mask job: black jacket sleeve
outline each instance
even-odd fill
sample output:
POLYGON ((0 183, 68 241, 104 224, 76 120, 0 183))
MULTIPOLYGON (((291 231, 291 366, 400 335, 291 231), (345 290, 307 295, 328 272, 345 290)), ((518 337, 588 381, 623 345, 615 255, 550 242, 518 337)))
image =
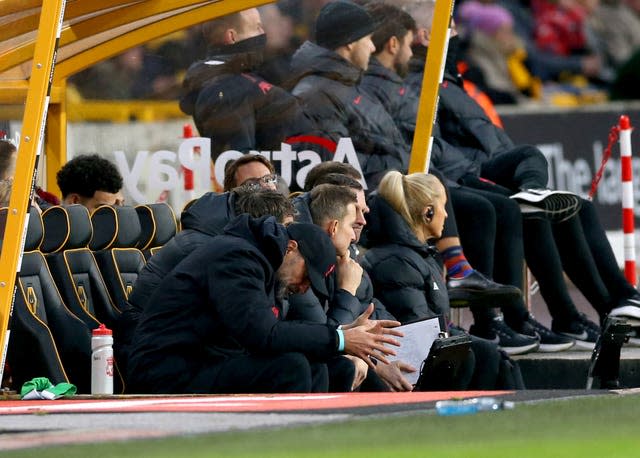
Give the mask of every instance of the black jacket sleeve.
POLYGON ((337 336, 335 327, 324 324, 313 324, 279 320, 273 310, 275 306, 272 291, 266 290, 273 287, 273 280, 266 277, 270 268, 257 258, 256 254, 249 251, 239 251, 230 253, 233 257, 233 261, 226 264, 225 269, 212 266, 208 267, 210 277, 208 294, 211 303, 216 304, 218 317, 233 338, 251 353, 258 354, 279 354, 289 352, 300 352, 314 359, 327 359, 337 354, 337 336))

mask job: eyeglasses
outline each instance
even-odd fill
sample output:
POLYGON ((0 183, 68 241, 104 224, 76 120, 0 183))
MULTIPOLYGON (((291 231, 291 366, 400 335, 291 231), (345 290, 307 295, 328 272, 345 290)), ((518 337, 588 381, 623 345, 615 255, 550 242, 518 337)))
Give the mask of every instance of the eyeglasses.
POLYGON ((270 174, 257 178, 249 178, 242 183, 243 186, 249 185, 247 186, 257 185, 261 186, 276 185, 278 180, 277 174, 270 174))

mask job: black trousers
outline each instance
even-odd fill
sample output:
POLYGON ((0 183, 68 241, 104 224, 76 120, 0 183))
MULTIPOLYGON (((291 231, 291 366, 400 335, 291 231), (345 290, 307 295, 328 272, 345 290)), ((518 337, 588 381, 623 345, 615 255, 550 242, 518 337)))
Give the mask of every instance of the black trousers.
MULTIPOLYGON (((553 319, 562 322, 571 321, 578 313, 564 280, 563 272, 567 275, 599 314, 601 318, 620 302, 638 293, 626 280, 620 270, 610 245, 593 205, 589 200, 581 199, 581 209, 577 215, 561 223, 553 224, 543 219, 523 218, 523 239, 525 258, 529 268, 538 281, 541 293, 553 319)), ((464 177, 462 182, 469 187, 500 194, 504 197, 510 195, 512 191, 502 186, 484 182, 476 177, 464 177)), ((468 247, 465 243, 465 251, 470 260, 468 247)))
MULTIPOLYGON (((558 248, 555 241, 552 225, 548 221, 541 219, 527 219, 522 219, 522 244, 524 248, 524 254, 528 267, 536 278, 540 287, 540 292, 546 303, 553 319, 563 320, 570 320, 578 313, 564 280, 563 266, 558 248)), ((465 176, 461 181, 468 187, 478 191, 493 193, 505 198, 511 195, 513 191, 503 186, 487 182, 473 176, 465 176)))
POLYGON ((483 163, 481 167, 481 176, 509 189, 516 191, 520 189, 533 188, 546 188, 548 184, 548 164, 546 159, 540 150, 534 146, 526 145, 522 145, 516 147, 509 151, 495 155, 493 158, 483 163))
POLYGON ((312 363, 301 353, 286 353, 274 356, 255 356, 245 355, 229 358, 223 361, 202 361, 199 369, 194 370, 192 362, 188 362, 179 354, 167 355, 163 359, 153 362, 147 361, 143 369, 134 371, 130 367, 127 379, 127 393, 164 394, 252 393, 321 392, 328 391, 328 374, 327 365, 322 363, 312 363))
POLYGON ((582 206, 577 216, 559 224, 553 225, 553 233, 566 274, 602 317, 623 300, 637 294, 635 288, 627 282, 618 265, 614 254, 605 232, 597 216, 594 205, 589 201, 582 198, 582 206))
POLYGON ((306 356, 300 353, 286 353, 275 356, 242 356, 228 359, 214 365, 205 365, 192 379, 186 388, 185 393, 291 393, 328 392, 328 374, 327 365, 322 363, 311 363, 306 356))
MULTIPOLYGON (((457 218, 459 234, 467 258, 475 269, 497 282, 523 288, 524 248, 523 244, 522 219, 518 203, 501 194, 485 190, 462 186, 449 188, 454 211, 457 218)), ((499 304, 508 324, 516 326, 526 318, 528 312, 522 298, 499 304)), ((481 324, 495 316, 494 312, 485 307, 471 307, 475 323, 481 324)))

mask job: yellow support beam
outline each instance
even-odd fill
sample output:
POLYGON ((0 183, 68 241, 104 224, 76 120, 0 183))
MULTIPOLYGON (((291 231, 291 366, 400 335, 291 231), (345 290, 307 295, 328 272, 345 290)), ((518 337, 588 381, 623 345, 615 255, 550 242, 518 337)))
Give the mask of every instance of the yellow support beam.
POLYGON ((72 122, 93 121, 129 122, 133 119, 146 122, 180 118, 191 119, 180 110, 178 103, 174 100, 169 101, 149 100, 97 100, 83 99, 76 102, 67 101, 67 119, 72 122))
MULTIPOLYGON (((136 0, 94 0, 90 1, 75 1, 68 4, 65 9, 65 23, 73 19, 92 14, 107 9, 113 9, 123 5, 134 3, 136 0)), ((38 9, 27 15, 21 15, 6 22, 0 29, 0 42, 7 40, 32 31, 37 30, 40 14, 39 6, 41 0, 37 0, 38 9)), ((0 0, 0 11, 3 11, 0 0)))
POLYGON ((22 136, 18 154, 14 179, 0 257, 0 352, 0 380, 3 372, 10 333, 10 317, 15 296, 16 273, 20 271, 24 242, 24 238, 28 223, 28 211, 33 192, 38 155, 42 144, 53 71, 55 53, 63 19, 65 0, 43 0, 42 11, 38 32, 22 127, 22 136))
MULTIPOLYGON (((27 98, 27 94, 29 89, 29 80, 0 80, 0 105, 4 104, 9 105, 24 105, 27 98)), ((60 101, 63 95, 60 85, 56 85, 51 88, 50 99, 50 103, 56 103, 60 101)))
MULTIPOLYGON (((56 175, 67 159, 67 106, 66 97, 63 96, 59 103, 51 103, 49 107, 46 129, 45 156, 45 165, 46 189, 61 198, 61 193, 57 185, 56 175)), ((65 86, 66 80, 59 82, 59 87, 62 93, 65 94, 65 86)))
MULTIPOLYGON (((272 3, 276 0, 236 0, 232 1, 222 1, 197 7, 154 22, 135 29, 116 37, 112 37, 108 42, 101 43, 58 62, 54 81, 64 79, 101 61, 122 53, 128 49, 169 34, 215 18, 247 9, 272 3)), ((127 21, 132 22, 136 18, 130 17, 127 21)))
MULTIPOLYGON (((203 0, 164 0, 160 3, 156 0, 145 0, 128 6, 108 11, 71 24, 64 23, 59 42, 60 49, 67 45, 89 37, 96 36, 101 33, 113 30, 136 21, 140 21, 183 8, 192 7, 203 3, 203 0)), ((28 61, 33 54, 34 41, 27 41, 10 49, 4 53, 0 54, 0 72, 7 70, 28 61)))
POLYGON ((432 23, 430 39, 423 78, 415 130, 408 173, 428 172, 429 168, 432 143, 433 141, 432 134, 437 112, 439 86, 442 81, 450 31, 451 18, 454 4, 454 0, 436 0, 432 23))

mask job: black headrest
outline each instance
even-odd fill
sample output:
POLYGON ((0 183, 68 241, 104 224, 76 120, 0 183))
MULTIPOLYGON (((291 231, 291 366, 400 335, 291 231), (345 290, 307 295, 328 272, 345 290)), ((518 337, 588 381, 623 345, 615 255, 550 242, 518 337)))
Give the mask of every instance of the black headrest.
POLYGON ((93 237, 89 245, 92 250, 101 250, 113 248, 122 248, 135 247, 139 240, 141 231, 140 222, 135 208, 131 206, 113 206, 106 205, 98 207, 94 210, 91 216, 91 220, 93 228, 93 237))
POLYGON ((79 204, 64 206, 52 206, 45 210, 42 215, 45 236, 40 250, 47 253, 54 253, 62 250, 86 247, 92 236, 92 229, 90 217, 87 208, 79 204))
POLYGON ((153 204, 140 205, 136 207, 141 227, 141 234, 138 248, 145 250, 150 248, 164 245, 167 242, 176 234, 177 228, 177 222, 172 208, 167 203, 155 203, 153 204))
MULTIPOLYGON (((43 236, 43 226, 40 212, 34 207, 30 207, 28 224, 24 247, 24 252, 37 250, 41 243, 43 236)), ((5 207, 0 209, 0 227, 2 232, 1 235, 4 236, 4 229, 6 225, 8 208, 5 207)), ((0 249, 2 246, 2 237, 0 240, 0 249)))

